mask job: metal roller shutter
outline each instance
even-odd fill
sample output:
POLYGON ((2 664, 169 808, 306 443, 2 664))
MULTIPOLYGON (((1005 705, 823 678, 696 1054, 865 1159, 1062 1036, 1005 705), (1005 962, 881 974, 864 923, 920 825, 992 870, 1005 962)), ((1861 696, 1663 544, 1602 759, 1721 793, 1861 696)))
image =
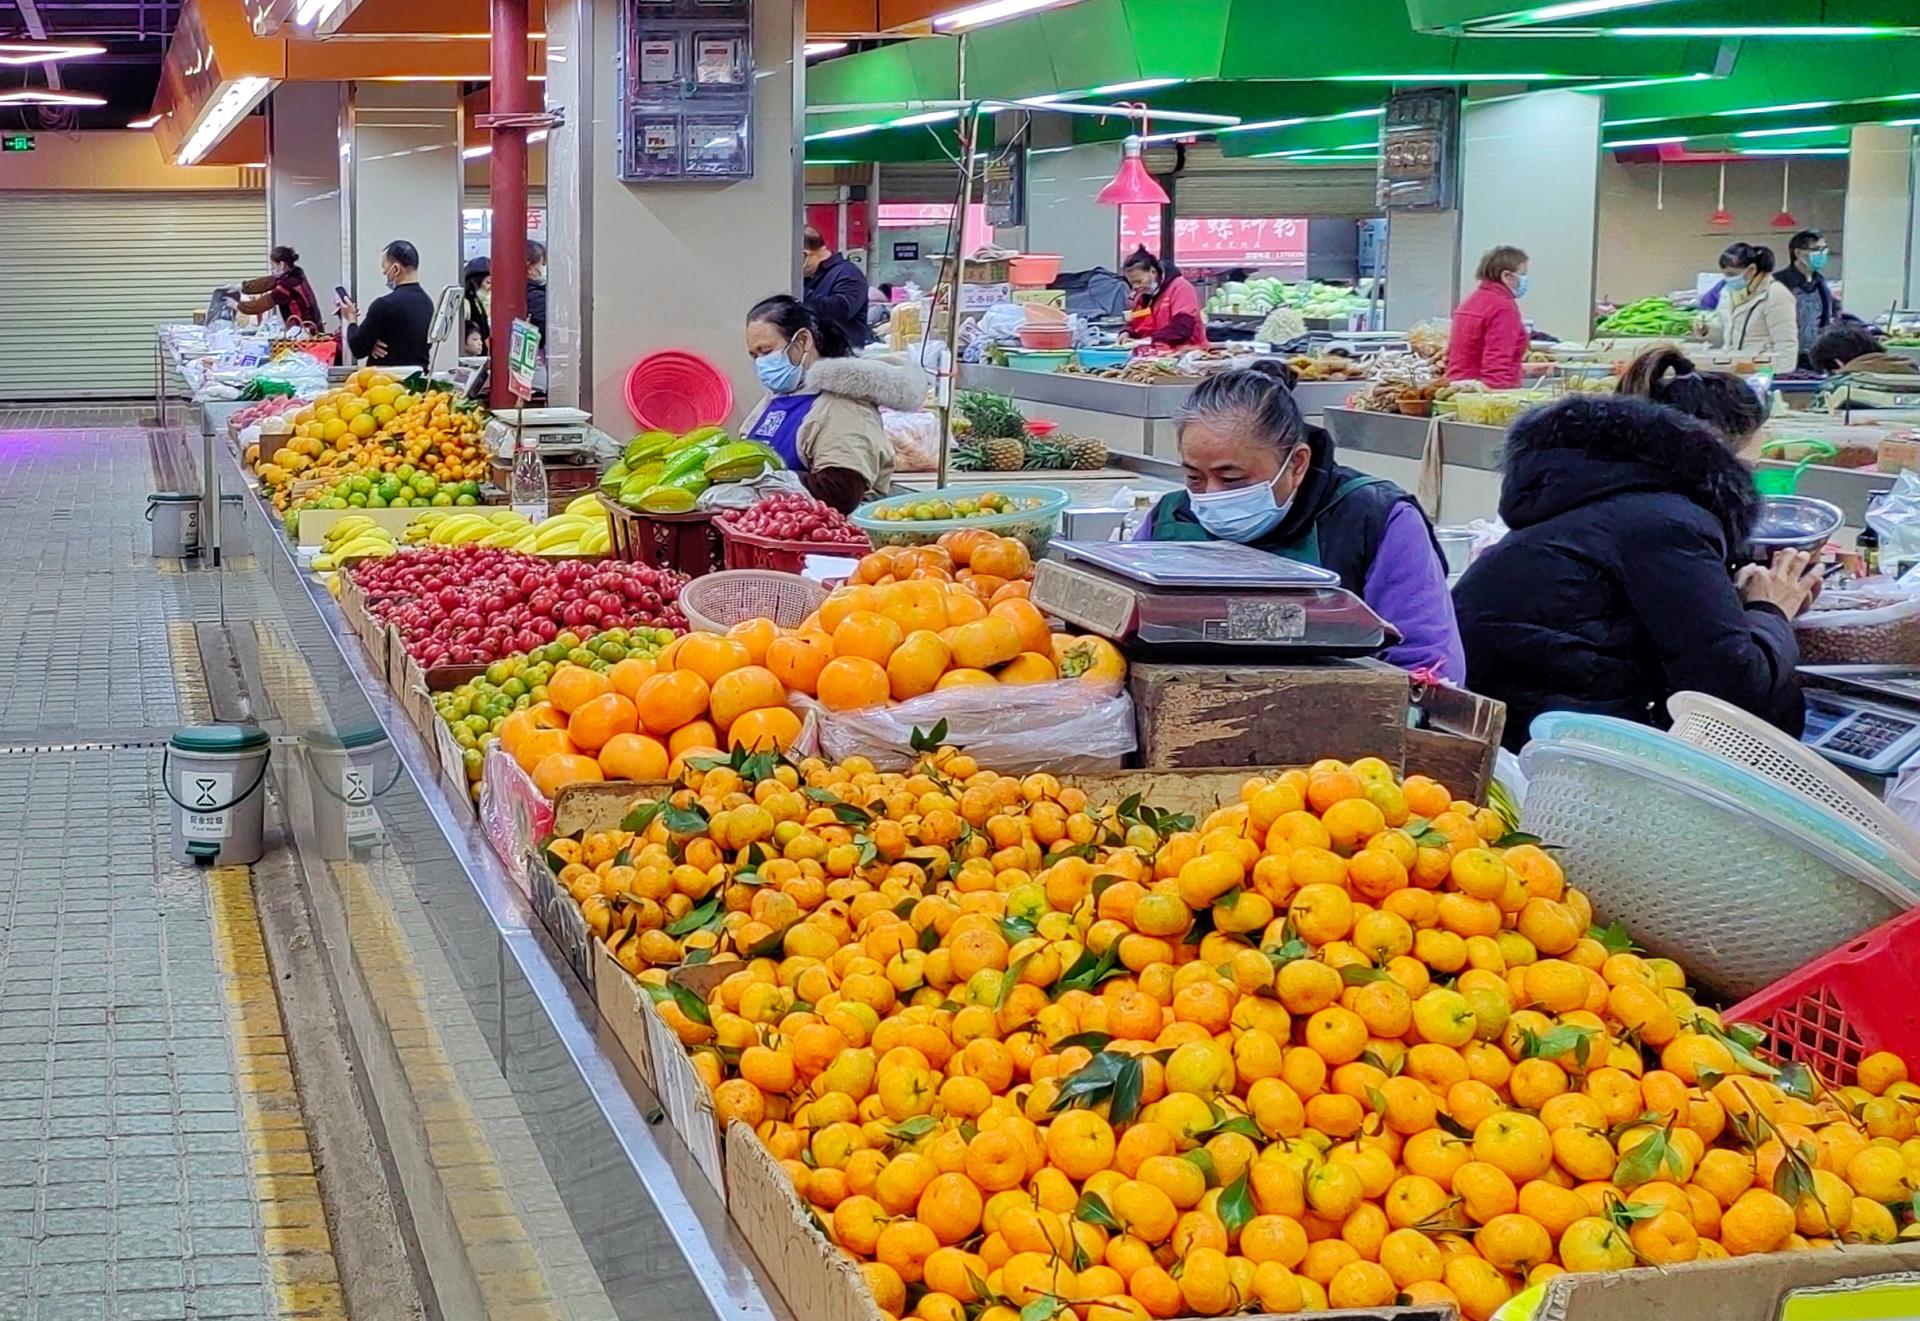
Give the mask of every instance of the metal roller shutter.
MULTIPOLYGON (((1341 217, 1357 218, 1380 214, 1375 199, 1375 169, 1371 166, 1289 166, 1270 159, 1222 157, 1213 144, 1197 144, 1187 149, 1185 168, 1178 178, 1174 194, 1176 213, 1182 218, 1341 217)), ((1156 173, 1173 168, 1174 152, 1163 148, 1146 153, 1147 168, 1156 173)))
POLYGON ((264 194, 256 192, 0 193, 0 230, 7 251, 0 261, 0 399, 150 397, 155 390, 154 326, 205 309, 212 288, 267 273, 268 227, 264 194))

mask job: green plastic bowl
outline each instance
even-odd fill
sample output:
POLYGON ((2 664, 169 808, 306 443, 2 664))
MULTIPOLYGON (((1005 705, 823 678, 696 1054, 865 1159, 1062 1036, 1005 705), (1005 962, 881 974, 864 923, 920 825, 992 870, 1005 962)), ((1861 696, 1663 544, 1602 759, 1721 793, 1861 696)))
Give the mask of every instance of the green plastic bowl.
POLYGON ((1036 559, 1044 553, 1071 498, 1057 487, 1024 484, 983 482, 922 492, 917 491, 888 496, 857 508, 849 518, 876 546, 932 544, 948 532, 972 527, 1020 539, 1036 559), (921 504, 978 497, 991 492, 1019 500, 1040 500, 1034 507, 970 517, 926 520, 889 520, 878 516, 878 511, 903 508, 921 504))
POLYGON ((1073 349, 1041 350, 1008 348, 1004 350, 1008 366, 1015 370, 1045 372, 1051 372, 1064 365, 1073 357, 1073 349))

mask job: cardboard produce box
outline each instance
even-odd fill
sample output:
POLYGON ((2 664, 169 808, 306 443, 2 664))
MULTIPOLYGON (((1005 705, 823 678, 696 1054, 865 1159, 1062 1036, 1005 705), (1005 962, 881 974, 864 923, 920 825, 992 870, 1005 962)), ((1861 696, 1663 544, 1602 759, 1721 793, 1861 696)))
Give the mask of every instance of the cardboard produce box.
POLYGON ((1697 1321, 1813 1321, 1817 1317, 1912 1317, 1915 1313, 1912 1303, 1890 1310, 1858 1311, 1848 1308, 1844 1294, 1817 1310, 1782 1309, 1791 1295, 1844 1281, 1858 1281, 1920 1271, 1920 1243, 1904 1242, 1887 1245, 1850 1244, 1839 1250, 1788 1252, 1652 1268, 1556 1277, 1546 1285, 1541 1303, 1530 1313, 1530 1321, 1617 1321, 1621 1318, 1697 1321))
POLYGON ((1358 660, 1284 666, 1226 666, 1135 662, 1128 676, 1138 723, 1140 761, 1146 770, 1303 766, 1324 758, 1380 757, 1402 774, 1430 774, 1461 796, 1484 797, 1505 725, 1505 705, 1456 688, 1418 683, 1405 671, 1378 661, 1358 660))

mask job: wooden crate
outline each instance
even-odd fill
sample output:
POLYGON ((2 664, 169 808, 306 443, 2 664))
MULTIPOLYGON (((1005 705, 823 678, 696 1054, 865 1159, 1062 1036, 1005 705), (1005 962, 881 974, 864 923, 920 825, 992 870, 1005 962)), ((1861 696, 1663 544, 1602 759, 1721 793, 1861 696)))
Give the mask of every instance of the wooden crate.
POLYGON ((1234 666, 1134 663, 1129 680, 1138 722, 1140 764, 1150 770, 1262 765, 1271 766, 1306 765, 1323 758, 1353 759, 1375 755, 1398 767, 1405 753, 1408 680, 1404 671, 1340 662, 1291 666, 1234 666))

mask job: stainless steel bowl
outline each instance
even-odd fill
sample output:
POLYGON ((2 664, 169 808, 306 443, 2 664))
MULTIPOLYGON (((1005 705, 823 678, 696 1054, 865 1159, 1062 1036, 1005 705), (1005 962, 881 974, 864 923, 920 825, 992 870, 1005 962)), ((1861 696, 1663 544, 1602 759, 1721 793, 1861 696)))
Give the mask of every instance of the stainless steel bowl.
POLYGON ((1830 502, 1799 495, 1762 496, 1748 540, 1746 560, 1761 563, 1769 561, 1775 552, 1785 549, 1817 551, 1827 543, 1844 522, 1843 510, 1830 502))

